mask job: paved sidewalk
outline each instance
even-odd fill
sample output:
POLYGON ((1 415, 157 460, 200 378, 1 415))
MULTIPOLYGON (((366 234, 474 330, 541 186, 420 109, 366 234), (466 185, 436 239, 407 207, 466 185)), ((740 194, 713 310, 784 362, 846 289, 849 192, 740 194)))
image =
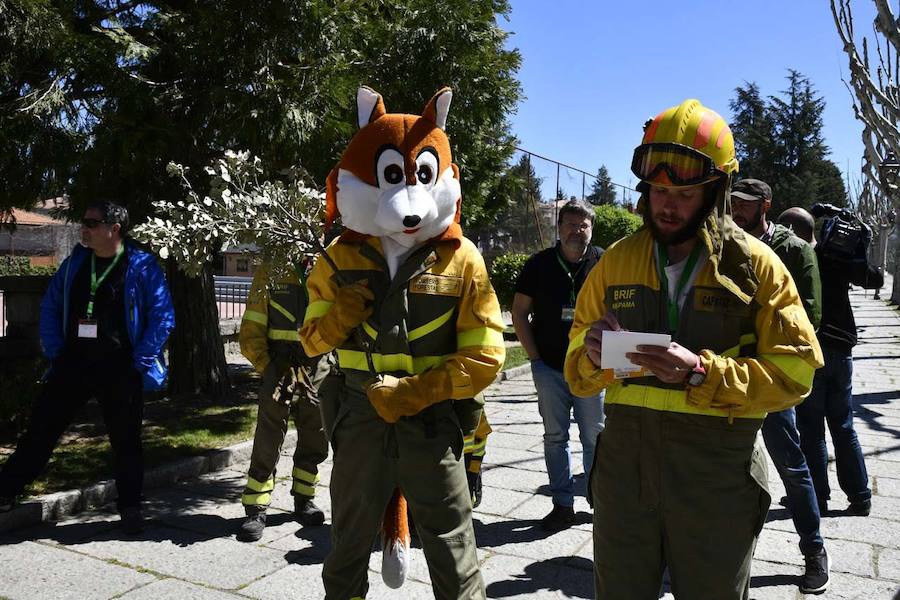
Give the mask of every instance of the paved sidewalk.
MULTIPOLYGON (((269 525, 261 542, 247 545, 233 538, 243 513, 239 500, 248 464, 238 463, 224 470, 151 492, 148 509, 151 520, 143 536, 129 537, 120 532, 111 507, 66 520, 16 531, 0 537, 0 597, 14 599, 53 598, 93 599, 122 598, 130 600, 165 598, 209 600, 230 598, 301 599, 322 598, 321 563, 329 548, 329 527, 301 529, 292 519, 289 483, 282 479, 275 490, 269 525)), ((475 515, 476 532, 489 598, 592 598, 590 515, 583 497, 576 500, 579 522, 573 529, 550 535, 537 528, 537 520, 549 510, 540 423, 532 381, 527 375, 494 385, 488 392, 488 409, 495 431, 489 441, 484 478, 484 502, 475 515)), ((900 599, 900 317, 897 312, 859 292, 852 296, 863 343, 856 349, 854 386, 858 412, 857 424, 875 494, 870 518, 842 516, 846 501, 839 492, 833 495, 831 512, 823 520, 823 533, 834 564, 831 588, 822 598, 900 599)), ((755 555, 752 599, 766 600, 803 598, 796 588, 803 564, 790 518, 785 509, 774 504, 755 555)), ((414 550, 411 578, 401 591, 388 590, 379 579, 380 553, 372 553, 369 598, 432 598, 423 554, 414 550)), ((327 510, 330 461, 325 465, 319 503, 327 510)), ((783 493, 777 474, 771 469, 772 495, 777 500, 783 493)), ((279 473, 290 474, 289 449, 279 463, 279 473)), ((573 428, 573 445, 580 451, 573 428)))

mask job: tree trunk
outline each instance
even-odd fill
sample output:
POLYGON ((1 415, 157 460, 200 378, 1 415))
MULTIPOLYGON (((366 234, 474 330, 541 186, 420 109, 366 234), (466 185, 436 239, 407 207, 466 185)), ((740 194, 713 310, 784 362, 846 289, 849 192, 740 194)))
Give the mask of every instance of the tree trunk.
POLYGON ((894 266, 892 292, 890 299, 890 304, 896 305, 900 304, 900 243, 898 243, 895 249, 894 260, 894 266))
POLYGON ((221 335, 212 274, 207 267, 199 277, 189 277, 175 267, 171 259, 168 263, 168 278, 176 314, 176 327, 169 340, 170 358, 169 390, 172 395, 203 393, 215 398, 225 397, 231 390, 221 335))

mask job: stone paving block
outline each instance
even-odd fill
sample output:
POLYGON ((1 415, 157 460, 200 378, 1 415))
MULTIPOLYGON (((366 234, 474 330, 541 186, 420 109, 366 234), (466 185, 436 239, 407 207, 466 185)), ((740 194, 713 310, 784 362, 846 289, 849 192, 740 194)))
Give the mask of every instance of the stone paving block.
MULTIPOLYGON (((879 578, 900 581, 900 549, 883 549, 878 555, 877 561, 879 578)), ((897 589, 900 590, 900 585, 897 589)))
POLYGON ((593 576, 590 570, 569 567, 569 562, 560 558, 553 558, 545 560, 534 560, 494 553, 482 566, 482 574, 485 580, 488 598, 523 597, 541 599, 570 598, 594 598, 593 576))
POLYGON ((795 600, 808 597, 799 594, 798 587, 803 570, 801 566, 778 563, 772 563, 761 560, 754 560, 751 569, 751 581, 750 600, 795 600))
POLYGON ((321 574, 322 564, 290 564, 273 573, 263 576, 239 590, 240 594, 261 600, 321 600, 325 595, 321 574))
POLYGON ((152 527, 139 536, 124 540, 102 535, 92 541, 78 546, 79 552, 106 560, 114 559, 128 565, 196 583, 224 589, 234 589, 251 582, 284 566, 285 562, 284 553, 264 547, 238 542, 233 539, 217 537, 184 530, 164 527, 152 527))
POLYGON ((900 497, 900 478, 892 478, 883 476, 875 477, 877 492, 879 496, 883 496, 900 497))
POLYGON ((865 461, 866 466, 869 476, 877 476, 882 475, 888 477, 900 477, 900 466, 895 462, 880 460, 873 460, 868 456, 865 461))
POLYGON ((490 436, 488 440, 488 452, 492 453, 494 448, 511 448, 523 450, 528 450, 536 452, 543 452, 543 442, 540 440, 536 440, 532 437, 499 431, 495 431, 490 436))
POLYGON ((900 522, 892 521, 870 517, 841 516, 840 518, 822 519, 821 530, 824 537, 841 540, 856 541, 887 547, 894 547, 900 539, 900 522))
POLYGON ((532 495, 528 493, 505 489, 497 487, 483 487, 483 499, 481 505, 475 509, 475 515, 484 514, 490 514, 500 516, 507 514, 532 497, 532 495))
POLYGON ((590 532, 574 528, 553 533, 542 530, 536 521, 523 521, 494 518, 486 515, 476 525, 476 535, 480 548, 497 553, 536 559, 545 559, 549 557, 566 557, 576 556, 578 551, 591 536, 590 532))
POLYGON ((169 598, 181 600, 236 600, 242 597, 236 594, 200 586, 174 579, 163 579, 131 591, 119 597, 123 600, 158 600, 164 598, 169 598))
POLYGON ((754 555, 754 560, 761 560, 770 563, 804 565, 804 560, 798 546, 799 536, 794 532, 780 531, 768 528, 764 528, 760 535, 754 555))
POLYGON ((896 582, 859 577, 854 575, 833 572, 831 576, 831 582, 826 594, 827 600, 896 600, 896 593, 900 590, 896 582))
POLYGON ((548 488, 547 473, 502 467, 489 467, 484 470, 482 478, 484 486, 515 490, 524 492, 533 493, 540 488, 548 488))
POLYGON ((875 577, 875 561, 876 549, 868 544, 838 540, 826 540, 826 548, 831 560, 831 568, 833 572, 847 573, 867 577, 875 577))
POLYGON ((51 547, 31 542, 0 545, 0 597, 12 600, 32 600, 38 598, 52 598, 56 600, 78 600, 107 599, 154 581, 154 576, 57 547, 51 547))
POLYGON ((525 450, 496 447, 492 447, 489 438, 487 452, 485 458, 485 464, 495 466, 500 466, 539 472, 546 473, 546 467, 542 450, 540 453, 525 450))

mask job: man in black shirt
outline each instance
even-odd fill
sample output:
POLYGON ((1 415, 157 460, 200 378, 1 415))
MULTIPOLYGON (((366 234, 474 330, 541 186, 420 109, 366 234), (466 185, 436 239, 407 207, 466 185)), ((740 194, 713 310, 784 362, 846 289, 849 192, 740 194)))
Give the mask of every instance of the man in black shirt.
POLYGON ((826 420, 831 434, 836 460, 838 480, 849 501, 848 513, 866 517, 871 509, 871 495, 863 454, 853 424, 852 385, 852 349, 857 343, 856 326, 848 295, 851 284, 868 289, 880 289, 883 284, 883 275, 866 261, 865 248, 861 248, 855 260, 843 260, 828 252, 814 239, 812 215, 800 208, 790 208, 779 217, 779 223, 791 227, 797 235, 815 246, 822 283, 822 320, 817 334, 825 359, 825 366, 815 372, 812 389, 806 400, 796 407, 797 424, 801 440, 801 447, 806 457, 821 512, 826 512, 830 493, 827 469, 828 457, 825 435, 826 420))
POLYGON ((562 373, 574 313, 576 297, 589 272, 600 258, 603 250, 590 245, 594 216, 593 209, 581 202, 574 200, 563 206, 558 215, 559 239, 555 247, 546 249, 531 257, 518 278, 512 309, 513 324, 518 338, 529 357, 538 398, 538 407, 544 423, 544 451, 554 508, 542 521, 542 526, 549 530, 562 529, 574 523, 574 489, 569 442, 570 413, 574 412, 583 450, 583 463, 585 475, 590 472, 597 437, 603 426, 603 394, 583 398, 572 395, 562 373))
POLYGON ((32 410, 31 419, 14 452, 0 470, 0 511, 11 510, 15 498, 44 469, 59 438, 80 409, 92 396, 100 405, 114 454, 117 504, 126 533, 137 533, 142 529, 141 502, 143 471, 141 432, 143 408, 142 389, 160 389, 167 378, 161 350, 174 324, 174 311, 165 278, 155 258, 122 238, 129 224, 126 208, 107 202, 88 207, 81 222, 82 245, 75 248, 53 277, 41 306, 40 331, 43 351, 52 364, 43 388, 32 410))

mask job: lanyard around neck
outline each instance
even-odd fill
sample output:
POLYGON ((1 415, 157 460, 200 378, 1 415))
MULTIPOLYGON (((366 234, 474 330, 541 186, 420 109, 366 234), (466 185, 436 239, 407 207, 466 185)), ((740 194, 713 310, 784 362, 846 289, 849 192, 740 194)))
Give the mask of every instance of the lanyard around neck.
POLYGON ((573 307, 576 301, 576 294, 575 287, 576 285, 575 278, 580 272, 586 262, 586 257, 582 259, 574 273, 570 270, 568 266, 561 256, 557 250, 556 257, 560 265, 571 281, 572 285, 570 292, 570 302, 573 307))
POLYGON ((118 262, 124 252, 124 245, 120 245, 118 250, 112 261, 98 278, 96 271, 96 254, 92 252, 91 259, 91 276, 89 300, 87 307, 86 318, 91 320, 93 312, 93 305, 97 290, 118 262))
POLYGON ((679 323, 679 312, 678 300, 682 292, 690 279, 699 257, 702 247, 700 243, 696 243, 689 256, 680 277, 675 291, 674 298, 670 298, 668 291, 668 277, 664 269, 668 264, 668 253, 665 245, 657 244, 659 258, 658 262, 661 293, 665 297, 668 307, 668 319, 670 332, 674 333, 677 332, 679 323))

